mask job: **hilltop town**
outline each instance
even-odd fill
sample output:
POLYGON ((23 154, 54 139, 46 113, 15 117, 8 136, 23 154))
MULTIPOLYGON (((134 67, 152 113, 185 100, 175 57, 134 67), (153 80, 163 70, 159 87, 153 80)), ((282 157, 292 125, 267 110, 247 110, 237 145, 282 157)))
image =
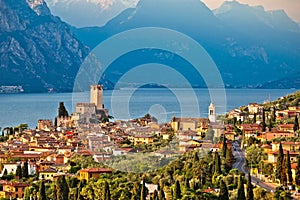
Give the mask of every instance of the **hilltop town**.
POLYGON ((230 111, 224 116, 217 116, 217 108, 212 102, 208 108, 208 118, 185 118, 173 117, 169 123, 159 124, 153 115, 146 114, 141 118, 125 121, 114 119, 105 108, 102 100, 103 90, 102 85, 92 85, 90 89, 90 103, 77 103, 75 113, 69 114, 62 101, 58 106, 58 113, 54 121, 50 119, 38 119, 36 129, 29 129, 25 123, 15 127, 8 127, 3 129, 1 138, 0 169, 0 198, 5 199, 145 199, 244 199, 259 199, 278 199, 282 196, 286 199, 297 198, 300 181, 300 133, 299 129, 300 103, 300 92, 264 104, 252 103, 230 111))

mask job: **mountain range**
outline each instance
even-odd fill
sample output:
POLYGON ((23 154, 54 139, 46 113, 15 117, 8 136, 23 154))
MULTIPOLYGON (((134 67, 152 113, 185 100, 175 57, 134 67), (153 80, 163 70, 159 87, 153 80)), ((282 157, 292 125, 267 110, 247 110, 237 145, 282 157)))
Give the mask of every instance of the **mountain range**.
MULTIPOLYGON (((142 27, 162 27, 175 30, 190 36, 203 46, 216 63, 226 86, 229 87, 264 87, 265 84, 290 77, 292 75, 299 74, 300 68, 300 32, 299 25, 290 19, 283 10, 271 11, 266 11, 260 6, 254 7, 233 1, 224 2, 220 8, 212 11, 205 4, 198 0, 140 0, 136 7, 127 9, 102 27, 74 28, 73 31, 82 42, 93 48, 106 39, 120 32, 142 27)), ((163 64, 182 66, 188 66, 188 64, 176 56, 172 56, 173 60, 161 58, 154 55, 161 55, 157 52, 152 50, 147 52, 136 52, 121 58, 112 65, 106 74, 114 83, 130 68, 139 64, 151 62, 159 62, 163 64)), ((202 82, 193 78, 191 73, 190 81, 193 86, 205 87, 202 82)), ((293 87, 300 88, 299 83, 293 87)))
POLYGON ((111 19, 125 9, 129 7, 134 7, 136 4, 135 0, 76 0, 45 0, 51 11, 53 15, 59 16, 62 20, 73 26, 79 27, 92 26, 103 26, 110 19, 111 19))
MULTIPOLYGON (((0 85, 21 85, 28 92, 44 92, 50 90, 61 92, 72 90, 74 81, 80 66, 92 49, 102 42, 118 33, 136 28, 147 27, 162 27, 178 31, 194 39, 207 51, 217 65, 226 87, 274 88, 278 87, 287 88, 300 88, 299 80, 300 76, 300 32, 299 25, 291 20, 283 10, 273 11, 265 11, 263 7, 253 7, 241 4, 235 1, 226 2, 219 8, 211 11, 205 4, 198 0, 140 0, 135 8, 128 8, 101 27, 90 27, 80 28, 72 27, 51 13, 44 0, 0 0, 0 72, 1 76, 0 85)), ((127 71, 138 65, 149 63, 159 63, 167 65, 179 70, 189 81, 193 87, 206 87, 205 83, 200 76, 196 76, 189 62, 173 53, 154 49, 144 49, 134 51, 120 57, 105 71, 105 76, 100 80, 107 88, 111 88, 127 71)), ((101 70, 101 66, 96 60, 89 60, 90 64, 101 70)), ((180 83, 172 82, 172 86, 180 87, 180 83)))

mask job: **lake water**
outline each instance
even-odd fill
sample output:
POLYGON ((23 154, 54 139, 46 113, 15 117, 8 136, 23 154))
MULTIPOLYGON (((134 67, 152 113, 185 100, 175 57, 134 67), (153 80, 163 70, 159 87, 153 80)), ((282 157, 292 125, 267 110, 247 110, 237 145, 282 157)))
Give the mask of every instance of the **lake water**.
MULTIPOLYGON (((279 90, 275 89, 271 90, 255 89, 226 89, 226 91, 215 89, 211 92, 206 89, 176 89, 172 90, 164 88, 160 89, 116 90, 112 91, 110 90, 104 91, 103 99, 105 107, 109 109, 109 114, 115 117, 115 119, 130 119, 143 116, 147 113, 154 115, 161 122, 169 121, 173 115, 177 116, 192 117, 207 117, 207 110, 212 98, 216 105, 218 114, 222 114, 234 108, 253 102, 261 103, 268 100, 274 100, 282 96, 295 92, 295 90, 279 90)), ((0 94, 0 127, 15 126, 21 123, 27 123, 31 129, 37 126, 38 119, 54 119, 57 114, 57 111, 59 102, 64 102, 67 109, 70 113, 75 111, 77 102, 89 102, 89 91, 82 93, 58 93, 26 94, 0 94)))

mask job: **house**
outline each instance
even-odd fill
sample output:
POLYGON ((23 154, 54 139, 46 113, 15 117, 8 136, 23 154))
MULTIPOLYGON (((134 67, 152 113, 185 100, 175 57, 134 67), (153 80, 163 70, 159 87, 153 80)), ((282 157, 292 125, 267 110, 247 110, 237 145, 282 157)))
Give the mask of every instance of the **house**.
POLYGON ((158 190, 158 185, 153 184, 149 184, 145 183, 145 187, 149 190, 148 191, 147 199, 152 199, 150 198, 152 194, 153 194, 155 190, 158 190))
POLYGON ((265 153, 268 153, 272 151, 272 146, 268 144, 263 144, 261 147, 265 153))
POLYGON ((262 128, 260 124, 259 124, 253 123, 255 124, 241 124, 240 129, 241 127, 242 132, 243 131, 246 138, 253 137, 257 137, 258 133, 261 132, 262 128))
POLYGON ((72 116, 60 116, 62 117, 57 117, 57 127, 72 127, 73 125, 73 120, 72 116))
POLYGON ((24 192, 26 187, 30 186, 30 184, 18 182, 14 182, 0 181, 1 190, 0 191, 0 198, 7 199, 23 199, 24 197, 24 192))
POLYGON ((287 150, 291 152, 295 152, 300 153, 300 142, 295 142, 283 141, 282 144, 283 149, 287 150))
POLYGON ((214 133, 214 137, 222 137, 220 136, 224 134, 225 127, 222 123, 216 122, 215 123, 211 122, 210 123, 210 127, 213 131, 214 133))
POLYGON ((235 133, 233 132, 225 132, 225 136, 227 140, 229 140, 234 141, 235 139, 235 133))
POLYGON ((39 171, 39 180, 49 180, 53 181, 54 176, 57 174, 57 170, 53 168, 47 168, 47 169, 39 171))
MULTIPOLYGON (((286 150, 287 151, 300 153, 300 142, 295 142, 283 141, 281 142, 283 150, 286 150)), ((272 150, 274 151, 278 151, 279 149, 279 145, 281 144, 277 142, 273 142, 272 145, 272 150)))
POLYGON ((164 158, 169 158, 177 156, 178 154, 177 152, 170 150, 161 150, 157 152, 155 152, 155 156, 156 156, 164 158))
POLYGON ((196 140, 200 139, 200 135, 195 131, 189 130, 188 131, 180 132, 178 134, 179 140, 196 140))
POLYGON ((38 172, 43 171, 51 167, 55 164, 55 162, 46 160, 44 161, 37 162, 37 170, 40 171, 38 172))
POLYGON ((282 124, 277 127, 279 131, 283 131, 287 132, 294 133, 294 124, 282 124))
POLYGON ((189 152, 200 148, 200 146, 192 144, 188 144, 184 145, 179 145, 179 152, 183 152, 181 153, 185 152, 189 152))
POLYGON ((176 132, 179 130, 182 131, 186 131, 190 130, 200 132, 204 132, 208 129, 209 125, 209 119, 205 118, 177 118, 173 116, 171 121, 170 124, 173 130, 176 132))
POLYGON ((246 121, 244 120, 248 119, 248 115, 245 113, 244 113, 238 109, 234 109, 234 110, 229 111, 228 115, 228 119, 231 119, 236 118, 238 122, 239 121, 246 121))
POLYGON ((271 132, 266 132, 262 134, 262 139, 264 140, 268 140, 266 141, 272 140, 276 138, 287 137, 294 137, 294 133, 283 131, 272 130, 271 132))
POLYGON ((142 144, 150 144, 154 142, 154 135, 139 135, 141 134, 136 135, 132 134, 132 135, 128 137, 129 140, 135 144, 133 145, 142 144))
POLYGON ((38 120, 38 130, 51 131, 49 130, 53 129, 53 123, 51 119, 45 119, 47 120, 43 119, 39 119, 41 120, 38 120))
POLYGON ((248 112, 251 114, 259 114, 263 112, 263 105, 260 105, 256 103, 249 103, 247 107, 248 108, 248 112))
MULTIPOLYGON (((277 161, 278 156, 279 152, 280 151, 272 151, 267 154, 268 156, 268 162, 271 163, 276 163, 277 161)), ((299 154, 300 153, 293 152, 289 152, 290 156, 290 161, 292 162, 296 161, 297 157, 299 154)), ((288 154, 287 153, 287 150, 284 150, 284 155, 288 154)))
POLYGON ((6 169, 7 174, 15 174, 16 172, 17 166, 21 164, 20 163, 14 162, 12 163, 5 163, 3 164, 3 168, 1 176, 1 178, 4 174, 4 173, 6 169))
POLYGON ((203 143, 205 144, 202 144, 201 149, 206 150, 208 150, 212 152, 218 152, 220 149, 218 144, 207 143, 203 143))
POLYGON ((161 135, 162 136, 164 140, 166 140, 170 139, 170 133, 166 132, 162 132, 161 135))
POLYGON ((88 181, 92 178, 96 178, 95 179, 99 178, 101 174, 111 174, 112 172, 112 170, 107 168, 87 168, 85 169, 79 170, 79 175, 80 173, 79 178, 80 180, 84 180, 88 181))

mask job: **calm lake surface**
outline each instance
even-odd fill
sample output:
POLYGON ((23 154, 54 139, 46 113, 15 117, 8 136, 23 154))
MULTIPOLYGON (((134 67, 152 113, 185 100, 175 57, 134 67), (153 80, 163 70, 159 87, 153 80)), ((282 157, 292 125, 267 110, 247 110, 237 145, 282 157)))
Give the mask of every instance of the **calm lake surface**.
MULTIPOLYGON (((109 109, 109 114, 115 117, 115 119, 130 119, 143 116, 147 113, 154 115, 161 122, 165 122, 170 120, 172 115, 180 117, 207 117, 209 103, 213 100, 217 108, 217 113, 222 114, 234 108, 253 102, 262 103, 269 100, 274 100, 282 96, 295 92, 296 90, 291 89, 287 90, 280 90, 274 89, 270 90, 258 89, 231 89, 221 90, 215 89, 211 92, 206 89, 176 89, 172 90, 164 88, 165 89, 141 89, 133 90, 129 89, 119 90, 110 90, 104 91, 103 99, 105 107, 109 109)), ((81 102, 89 102, 89 92, 81 93, 53 93, 31 94, 0 94, 0 127, 15 126, 21 123, 27 123, 31 129, 36 127, 38 119, 54 119, 57 114, 57 111, 59 102, 64 102, 69 114, 76 111, 76 103, 81 102)))

